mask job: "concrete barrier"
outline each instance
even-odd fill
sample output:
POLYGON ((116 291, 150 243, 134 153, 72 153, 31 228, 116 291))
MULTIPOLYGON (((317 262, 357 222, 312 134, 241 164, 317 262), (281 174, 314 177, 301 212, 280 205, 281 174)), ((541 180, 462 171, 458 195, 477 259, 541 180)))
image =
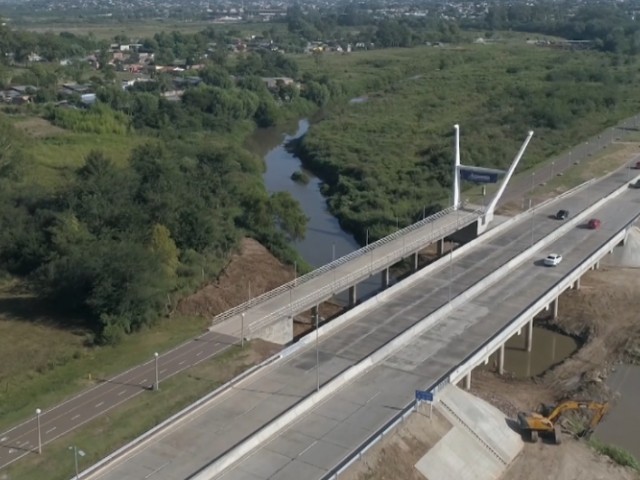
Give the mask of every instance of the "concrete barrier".
MULTIPOLYGON (((230 450, 189 478, 193 480, 211 480, 301 416, 332 395, 338 390, 379 362, 428 329, 452 311, 495 283, 535 253, 564 235, 609 200, 628 188, 625 182, 624 190, 621 188, 594 203, 550 234, 537 242, 530 248, 518 254, 506 263, 440 308, 388 342, 369 356, 327 382, 320 390, 308 396, 281 415, 266 425, 244 441, 230 450)), ((406 289, 406 283, 401 286, 406 289)))

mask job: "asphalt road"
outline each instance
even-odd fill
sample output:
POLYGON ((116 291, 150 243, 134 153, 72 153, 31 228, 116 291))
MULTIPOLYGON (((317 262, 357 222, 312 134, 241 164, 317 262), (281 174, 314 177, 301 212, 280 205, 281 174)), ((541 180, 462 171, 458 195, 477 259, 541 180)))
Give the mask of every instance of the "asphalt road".
MULTIPOLYGON (((593 214, 603 221, 601 229, 595 231, 577 226, 551 246, 522 264, 504 279, 471 300, 363 375, 347 385, 237 463, 216 479, 223 480, 321 480, 347 456, 358 448, 412 401, 416 390, 429 390, 444 376, 520 314, 640 213, 640 193, 630 190, 593 214), (565 258, 559 266, 552 268, 541 266, 541 260, 550 252, 561 253, 565 258)), ((424 317, 437 305, 448 301, 446 270, 399 295, 387 304, 358 320, 359 328, 351 330, 347 328, 320 344, 323 376, 329 373, 325 365, 352 361, 366 352, 381 334, 398 323, 406 326, 415 319, 424 317)), ((499 255, 510 256, 516 244, 528 244, 527 228, 512 232, 492 244, 493 251, 483 252, 494 260, 499 255)), ((478 261, 482 262, 480 248, 453 265, 451 276, 456 287, 470 284, 468 276, 478 261)), ((306 384, 314 367, 315 351, 311 349, 305 353, 306 364, 297 358, 299 368, 306 368, 306 384)), ((536 218, 536 228, 546 229, 552 220, 536 218)), ((565 207, 577 212, 579 201, 567 201, 565 207)), ((305 373, 299 373, 299 379, 305 381, 305 373)), ((272 395, 278 398, 280 390, 272 395)))
MULTIPOLYGON (((624 182, 624 174, 617 174, 563 201, 561 206, 551 205, 493 239, 482 243, 465 255, 444 266, 411 288, 401 292, 375 310, 368 311, 319 343, 319 370, 316 370, 316 353, 313 347, 303 350, 247 379, 213 401, 194 418, 165 432, 155 441, 140 448, 96 478, 103 480, 132 479, 164 480, 185 478, 245 439, 315 390, 317 373, 322 385, 376 350, 393 338, 448 302, 449 298, 460 294, 537 241, 557 229, 558 221, 549 218, 560 207, 568 209, 575 214, 617 188, 624 182)), ((321 416, 307 415, 300 423, 300 430, 283 437, 279 447, 271 449, 276 439, 259 450, 225 477, 232 479, 252 478, 309 479, 317 478, 377 427, 386 415, 393 415, 415 390, 397 382, 406 381, 405 377, 388 370, 385 377, 353 383, 370 392, 361 403, 350 402, 341 396, 342 407, 318 407, 324 412, 321 416), (363 413, 362 407, 369 404, 380 407, 373 413, 363 413), (337 417, 346 413, 353 416, 348 423, 337 417), (330 435, 331 441, 322 441, 325 435, 330 435)), ((468 352, 469 345, 485 337, 473 335, 465 342, 446 343, 441 346, 443 357, 432 363, 438 374, 468 352)), ((620 219, 628 212, 615 203, 603 219, 603 225, 609 223, 608 214, 620 219)), ((460 334, 473 326, 468 320, 443 325, 460 334)), ((561 246, 575 245, 575 234, 586 236, 588 230, 574 229, 561 246)), ((597 239, 609 235, 609 230, 604 228, 597 233, 597 239)), ((539 272, 528 265, 528 275, 534 276, 539 272)), ((578 242, 577 248, 587 248, 588 242, 578 242)), ((476 313, 468 318, 477 319, 476 313)), ((427 350, 417 356, 429 354, 427 350)))
MULTIPOLYGON (((48 443, 141 393, 153 396, 153 386, 155 382, 155 359, 135 367, 112 378, 102 381, 94 387, 48 410, 43 410, 40 416, 40 425, 41 439, 43 446, 48 443)), ((158 356, 158 371, 161 389, 162 381, 221 352, 238 340, 234 338, 209 332, 201 336, 187 342, 174 349, 158 356)), ((24 456, 38 450, 37 417, 35 413, 33 418, 0 434, 0 468, 4 467, 24 456)))

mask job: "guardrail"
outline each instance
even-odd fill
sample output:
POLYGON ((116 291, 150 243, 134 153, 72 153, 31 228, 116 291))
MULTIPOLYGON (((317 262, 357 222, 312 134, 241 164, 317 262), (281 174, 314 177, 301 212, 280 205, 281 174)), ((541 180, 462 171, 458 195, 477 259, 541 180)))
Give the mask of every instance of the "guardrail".
POLYGON ((274 289, 226 311, 214 317, 211 324, 216 324, 237 315, 278 295, 289 291, 291 288, 302 285, 356 258, 365 256, 380 247, 405 235, 421 228, 455 211, 454 207, 449 207, 381 239, 335 260, 304 275, 282 285, 274 289))
MULTIPOLYGON (((292 315, 292 312, 306 308, 310 304, 317 302, 324 298, 328 298, 355 284, 363 278, 394 264, 400 259, 424 246, 427 235, 402 246, 392 253, 379 257, 374 260, 373 249, 369 251, 372 257, 370 263, 354 272, 343 276, 329 284, 272 312, 251 324, 247 329, 249 336, 263 328, 273 320, 292 315)), ((427 238, 442 238, 450 233, 453 225, 459 226, 470 222, 480 217, 482 209, 479 209, 456 217, 456 221, 442 227, 437 230, 431 230, 427 238)))

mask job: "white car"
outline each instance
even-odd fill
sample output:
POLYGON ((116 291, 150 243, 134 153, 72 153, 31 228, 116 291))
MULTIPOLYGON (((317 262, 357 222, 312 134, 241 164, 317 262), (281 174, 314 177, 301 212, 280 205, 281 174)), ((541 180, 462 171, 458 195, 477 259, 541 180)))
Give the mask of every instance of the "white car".
POLYGON ((562 259, 563 259, 562 255, 553 253, 547 256, 544 260, 544 265, 549 266, 556 266, 561 263, 562 259))

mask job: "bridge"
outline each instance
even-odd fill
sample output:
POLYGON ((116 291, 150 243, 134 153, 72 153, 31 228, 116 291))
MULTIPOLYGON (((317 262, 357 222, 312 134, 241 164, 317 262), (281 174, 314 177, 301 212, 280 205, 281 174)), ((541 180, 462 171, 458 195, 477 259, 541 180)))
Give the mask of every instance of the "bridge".
POLYGON ((315 479, 334 478, 363 450, 411 410, 415 389, 437 391, 440 386, 461 381, 470 386, 472 369, 498 350, 502 366, 506 339, 524 330, 531 346, 531 322, 536 313, 547 308, 557 311, 557 298, 565 288, 579 288, 579 278, 587 269, 597 267, 599 260, 625 238, 626 231, 640 214, 640 197, 626 186, 631 179, 626 168, 497 225, 477 238, 327 324, 192 410, 190 414, 162 428, 159 434, 135 445, 112 462, 96 468, 84 478, 116 479, 127 478, 173 479, 177 478, 212 479, 315 479), (540 259, 553 250, 566 258, 558 267, 551 269, 540 267, 540 259), (562 206, 575 215, 564 224, 550 218, 562 206), (603 220, 599 231, 582 228, 591 216, 603 220))
POLYGON ((455 157, 453 169, 453 202, 452 206, 377 241, 277 288, 223 313, 213 319, 211 331, 222 334, 238 336, 242 338, 259 338, 284 345, 293 339, 293 319, 296 314, 312 308, 313 317, 318 318, 318 305, 345 290, 349 292, 349 308, 357 305, 357 284, 381 272, 381 289, 389 287, 390 267, 407 258, 412 258, 413 271, 418 270, 419 252, 429 245, 437 244, 437 256, 443 255, 445 238, 466 242, 475 238, 487 229, 493 218, 494 210, 534 134, 530 131, 507 172, 498 191, 486 208, 465 206, 460 197, 460 186, 464 172, 481 171, 483 175, 497 178, 501 171, 460 165, 460 133, 459 126, 455 124, 455 157))

